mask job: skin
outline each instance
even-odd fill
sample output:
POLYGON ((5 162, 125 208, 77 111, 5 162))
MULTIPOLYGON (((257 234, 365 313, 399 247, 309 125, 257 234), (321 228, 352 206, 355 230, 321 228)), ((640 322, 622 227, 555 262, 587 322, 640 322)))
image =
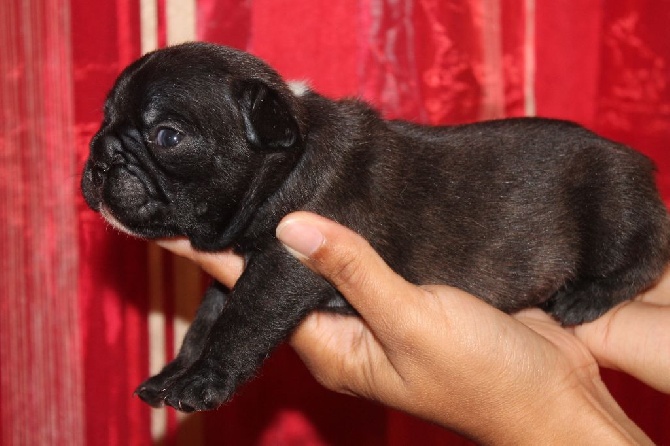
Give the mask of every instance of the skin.
MULTIPOLYGON (((563 328, 540 310, 526 310, 510 316, 464 292, 448 286, 414 286, 393 272, 362 238, 345 227, 313 214, 299 211, 284 218, 277 229, 277 236, 302 263, 330 281, 360 313, 360 318, 317 312, 304 319, 289 341, 318 381, 331 390, 377 401, 448 428, 482 444, 653 444, 650 440, 623 412, 600 379, 599 365, 624 371, 664 393, 670 393, 670 360, 666 353, 670 345, 670 335, 665 328, 670 321, 670 272, 666 273, 658 285, 633 301, 622 304, 594 322, 574 328, 563 328)), ((233 286, 243 269, 243 260, 230 252, 214 253, 195 252, 186 239, 160 240, 159 245, 192 260, 227 286, 233 286)))

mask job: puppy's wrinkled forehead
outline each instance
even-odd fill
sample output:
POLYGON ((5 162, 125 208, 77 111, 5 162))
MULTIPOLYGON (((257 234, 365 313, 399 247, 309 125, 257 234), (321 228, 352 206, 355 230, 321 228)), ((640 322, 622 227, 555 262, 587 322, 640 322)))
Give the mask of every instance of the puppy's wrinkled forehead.
POLYGON ((277 73, 262 61, 244 52, 204 43, 189 43, 168 48, 147 54, 126 68, 118 78, 105 104, 105 113, 108 119, 114 119, 117 113, 127 117, 131 113, 142 120, 144 125, 150 126, 162 121, 173 119, 175 115, 182 119, 188 119, 189 111, 199 110, 200 118, 209 111, 214 110, 231 101, 236 83, 241 80, 257 79, 271 86, 281 85, 281 79, 277 73))

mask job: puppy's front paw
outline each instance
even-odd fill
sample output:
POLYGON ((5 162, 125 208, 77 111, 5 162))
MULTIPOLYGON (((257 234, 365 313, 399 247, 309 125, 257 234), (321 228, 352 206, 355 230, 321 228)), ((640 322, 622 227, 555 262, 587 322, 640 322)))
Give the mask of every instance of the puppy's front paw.
POLYGON ((184 412, 190 412, 215 409, 227 401, 235 390, 234 384, 230 382, 222 372, 210 362, 205 360, 198 360, 185 372, 170 383, 169 387, 162 392, 162 398, 166 404, 184 412))
POLYGON ((163 391, 166 389, 168 380, 164 379, 164 377, 159 374, 146 380, 136 388, 134 395, 138 396, 143 401, 151 406, 156 408, 164 406, 163 391))
POLYGON ((177 377, 183 373, 186 368, 183 362, 177 358, 165 366, 160 373, 147 379, 141 384, 137 388, 134 393, 138 397, 148 404, 154 407, 160 407, 164 406, 164 402, 163 393, 177 377))

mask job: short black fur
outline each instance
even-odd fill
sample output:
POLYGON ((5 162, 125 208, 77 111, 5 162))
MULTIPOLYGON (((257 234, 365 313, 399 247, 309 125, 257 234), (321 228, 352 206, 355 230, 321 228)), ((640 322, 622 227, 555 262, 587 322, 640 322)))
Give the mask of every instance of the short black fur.
POLYGON ((198 250, 215 251, 232 246, 248 258, 245 271, 232 292, 215 282, 207 293, 177 358, 136 390, 139 396, 154 406, 167 404, 184 411, 212 409, 227 401, 239 385, 250 378, 275 347, 284 340, 307 313, 320 309, 350 313, 345 300, 326 282, 291 257, 273 236, 281 217, 297 209, 310 210, 340 222, 361 233, 396 271, 416 284, 449 284, 466 290, 508 313, 539 305, 567 326, 592 320, 655 283, 669 257, 668 216, 654 184, 652 163, 645 156, 569 122, 543 119, 512 119, 449 127, 431 127, 383 119, 366 104, 355 100, 333 101, 310 91, 295 95, 272 69, 247 53, 209 44, 186 44, 148 54, 127 68, 120 76, 106 101, 104 122, 91 143, 91 152, 83 173, 82 188, 87 203, 120 229, 146 239, 185 235, 198 250), (176 144, 161 144, 156 135, 166 127, 176 144))

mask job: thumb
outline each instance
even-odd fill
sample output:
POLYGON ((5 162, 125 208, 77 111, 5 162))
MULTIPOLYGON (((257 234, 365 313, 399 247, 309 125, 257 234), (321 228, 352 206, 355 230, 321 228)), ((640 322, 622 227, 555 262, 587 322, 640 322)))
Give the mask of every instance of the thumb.
POLYGON ((620 370, 665 393, 670 393, 670 378, 667 371, 670 370, 670 358, 667 353, 670 345, 670 334, 667 329, 667 323, 670 318, 670 307, 657 305, 651 303, 635 301, 628 301, 616 307, 597 320, 575 327, 575 336, 583 341, 602 366, 620 370))
POLYGON ((413 301, 419 299, 420 289, 411 284, 394 272, 362 237, 349 229, 334 222, 314 214, 306 212, 296 212, 285 217, 278 226, 276 233, 278 239, 305 264, 315 272, 321 275, 337 288, 370 326, 376 329, 397 330, 396 317, 403 312, 396 309, 412 306, 413 301))

